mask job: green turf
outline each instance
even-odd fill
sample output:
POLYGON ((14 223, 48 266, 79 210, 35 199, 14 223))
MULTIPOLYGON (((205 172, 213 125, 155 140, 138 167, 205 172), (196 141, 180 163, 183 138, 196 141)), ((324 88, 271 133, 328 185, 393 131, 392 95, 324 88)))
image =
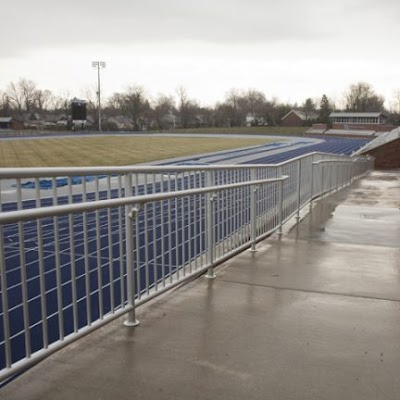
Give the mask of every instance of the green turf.
POLYGON ((277 141, 266 138, 259 139, 251 138, 239 138, 234 136, 230 138, 178 137, 174 138, 168 137, 136 137, 107 136, 103 137, 71 137, 25 140, 14 140, 0 141, 0 167, 40 167, 63 166, 106 166, 135 164, 181 156, 198 154, 229 149, 258 145, 268 142, 277 141))

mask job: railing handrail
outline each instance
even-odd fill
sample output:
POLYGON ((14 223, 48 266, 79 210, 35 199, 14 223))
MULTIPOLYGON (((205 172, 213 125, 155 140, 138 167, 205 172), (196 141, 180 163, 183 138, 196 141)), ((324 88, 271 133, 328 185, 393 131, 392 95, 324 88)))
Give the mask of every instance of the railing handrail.
POLYGON ((102 200, 72 204, 51 206, 31 209, 18 210, 0 214, 0 225, 42 218, 58 216, 83 212, 95 211, 101 209, 114 208, 129 205, 139 205, 152 202, 167 200, 193 195, 197 195, 250 186, 256 186, 269 183, 283 182, 290 177, 286 175, 282 175, 281 177, 250 181, 195 189, 191 189, 152 194, 102 200))
POLYGON ((367 162, 371 161, 370 159, 366 158, 360 158, 359 157, 349 160, 321 160, 313 162, 314 165, 321 164, 329 164, 331 163, 336 164, 334 163, 343 164, 360 162, 367 162))
MULTIPOLYGON (((202 165, 171 165, 137 166, 133 165, 129 166, 122 166, 78 167, 46 167, 12 168, 0 168, 0 179, 15 179, 34 178, 49 177, 72 176, 99 175, 106 174, 149 173, 180 172, 184 172, 189 171, 194 172, 198 171, 223 170, 239 170, 243 169, 280 167, 289 163, 314 155, 328 155, 332 157, 332 154, 320 152, 311 152, 282 162, 277 164, 236 164, 202 165)), ((350 156, 335 154, 334 156, 346 159, 350 158, 350 156)))

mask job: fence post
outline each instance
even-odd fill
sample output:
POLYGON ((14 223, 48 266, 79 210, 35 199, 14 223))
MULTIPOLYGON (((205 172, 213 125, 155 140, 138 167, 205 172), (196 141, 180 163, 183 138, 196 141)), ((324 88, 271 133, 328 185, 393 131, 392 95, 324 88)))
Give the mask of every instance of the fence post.
MULTIPOLYGON (((136 319, 135 306, 135 292, 134 269, 133 252, 134 248, 133 243, 134 232, 133 225, 136 220, 139 209, 138 207, 134 208, 130 204, 125 207, 125 225, 126 247, 126 263, 127 285, 127 305, 134 308, 127 313, 127 318, 124 322, 124 326, 133 327, 139 325, 139 321, 136 319)), ((132 197, 132 178, 131 174, 126 174, 124 183, 125 189, 125 197, 132 197)))
POLYGON ((340 166, 340 188, 342 189, 344 185, 344 164, 341 163, 340 166))
POLYGON ((321 165, 321 198, 324 194, 324 176, 325 166, 323 162, 321 165))
POLYGON ((313 198, 314 194, 314 171, 315 165, 313 161, 312 160, 311 169, 311 185, 310 202, 310 211, 312 207, 313 198))
POLYGON ((213 269, 214 265, 214 260, 215 238, 215 200, 217 199, 217 195, 213 192, 209 197, 208 203, 207 222, 207 237, 208 255, 208 259, 209 267, 206 276, 206 278, 212 279, 216 278, 216 274, 215 274, 213 269))
POLYGON ((352 184, 354 181, 354 165, 355 167, 354 160, 351 164, 350 171, 350 183, 352 184))
POLYGON ((297 184, 297 212, 296 216, 297 222, 300 218, 300 214, 301 200, 301 180, 302 174, 301 159, 298 160, 298 165, 297 184))
POLYGON ((281 236, 283 232, 282 228, 283 226, 283 186, 284 182, 282 179, 279 183, 278 204, 279 205, 278 218, 279 226, 278 231, 278 235, 281 236))
MULTIPOLYGON (((208 270, 205 278, 214 279, 216 276, 213 269, 214 260, 215 234, 215 201, 217 197, 215 193, 207 193, 207 203, 206 207, 207 211, 206 220, 207 249, 207 261, 210 267, 209 266, 208 270)), ((214 171, 206 171, 206 186, 209 187, 214 185, 214 171)))
POLYGON ((336 169, 335 167, 336 177, 335 191, 337 191, 339 188, 339 163, 335 163, 336 169))
POLYGON ((251 222, 250 220, 251 226, 251 252, 257 252, 256 248, 257 230, 257 193, 259 189, 258 185, 257 187, 251 186, 251 222))

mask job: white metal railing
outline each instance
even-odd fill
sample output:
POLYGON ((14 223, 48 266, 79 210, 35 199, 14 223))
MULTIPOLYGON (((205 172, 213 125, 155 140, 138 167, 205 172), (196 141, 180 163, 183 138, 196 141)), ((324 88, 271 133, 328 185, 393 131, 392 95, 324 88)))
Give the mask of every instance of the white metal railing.
POLYGON ((276 165, 88 168, 6 169, 0 170, 2 193, 0 220, 0 266, 1 282, 0 381, 5 379, 35 363, 57 350, 124 314, 128 315, 126 325, 136 325, 135 307, 187 280, 205 272, 210 279, 214 276, 213 267, 247 248, 256 249, 256 243, 276 231, 282 233, 282 224, 293 216, 299 217, 301 208, 317 197, 350 183, 373 167, 372 159, 313 153, 276 165), (50 178, 51 190, 40 189, 40 178, 50 178), (65 186, 57 187, 58 176, 66 177, 65 186), (24 181, 32 180, 31 189, 24 189, 24 181))
POLYGON ((388 132, 387 132, 377 137, 373 140, 369 142, 364 146, 355 152, 355 154, 362 154, 367 152, 368 151, 381 146, 387 143, 389 143, 395 140, 400 138, 400 127, 388 132))

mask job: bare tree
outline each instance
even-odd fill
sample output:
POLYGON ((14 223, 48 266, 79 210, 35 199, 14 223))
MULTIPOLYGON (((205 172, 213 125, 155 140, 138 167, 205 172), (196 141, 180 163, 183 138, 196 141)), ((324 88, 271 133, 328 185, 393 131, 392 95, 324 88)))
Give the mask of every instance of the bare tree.
POLYGON ((0 116, 7 117, 11 116, 13 112, 10 100, 7 94, 8 93, 4 93, 0 92, 0 116))
POLYGON ((259 114, 263 114, 266 101, 266 99, 265 94, 257 90, 253 89, 248 89, 245 94, 245 97, 247 101, 248 111, 252 113, 259 114))
POLYGON ((42 112, 50 107, 51 107, 53 95, 51 91, 49 90, 45 90, 38 89, 35 93, 34 104, 35 102, 35 107, 38 111, 42 112))
POLYGON ((189 104, 190 102, 188 96, 186 88, 185 88, 181 86, 177 89, 178 101, 178 107, 179 115, 181 120, 181 124, 183 128, 187 128, 189 123, 189 114, 188 116, 189 104))
POLYGON ((37 87, 36 83, 31 80, 24 79, 20 79, 18 83, 19 89, 21 92, 24 104, 24 107, 27 112, 32 111, 35 107, 35 103, 37 95, 37 87))
POLYGON ((35 82, 24 78, 20 78, 17 83, 13 82, 8 85, 7 92, 7 96, 11 104, 19 113, 32 111, 36 109, 43 110, 50 100, 51 96, 51 92, 47 90, 39 90, 35 82))
POLYGON ((174 116, 175 108, 175 103, 173 97, 160 94, 153 103, 153 107, 152 114, 155 121, 158 129, 162 130, 167 128, 171 126, 175 127, 175 114, 174 116))
POLYGON ((18 83, 11 82, 8 86, 7 91, 7 96, 12 106, 13 107, 21 114, 24 110, 24 97, 22 92, 18 83))
POLYGON ((251 119, 251 123, 257 125, 264 123, 267 118, 266 113, 266 99, 265 94, 260 91, 253 89, 249 89, 243 93, 243 110, 251 119))
POLYGON ((312 99, 311 98, 307 98, 304 103, 303 103, 301 108, 304 113, 306 120, 306 121, 310 121, 312 118, 312 117, 316 110, 316 107, 312 99))
POLYGON ((371 85, 365 82, 359 82, 359 83, 351 85, 345 96, 346 109, 349 111, 361 112, 376 111, 382 111, 384 108, 384 103, 385 99, 381 96, 376 94, 371 85))
POLYGON ((244 104, 242 92, 236 89, 232 89, 227 92, 225 97, 225 101, 223 104, 226 114, 226 116, 229 121, 229 126, 241 126, 244 124, 245 116, 245 110, 242 108, 246 105, 244 104))
POLYGON ((279 110, 280 104, 278 98, 274 97, 270 100, 266 100, 265 105, 265 113, 266 123, 269 125, 274 125, 272 126, 278 125, 281 118, 281 117, 286 114, 281 115, 281 113, 280 108, 279 110))
POLYGON ((400 114, 400 89, 396 89, 393 94, 392 111, 397 114, 400 114))
POLYGON ((202 123, 200 119, 200 107, 196 100, 189 98, 187 91, 184 87, 180 87, 177 89, 178 101, 178 113, 181 121, 181 125, 183 128, 187 128, 191 126, 197 127, 201 125, 202 123))
POLYGON ((130 86, 124 94, 120 98, 120 106, 124 113, 131 119, 134 130, 142 130, 148 121, 148 116, 150 109, 150 104, 144 89, 139 86, 130 86))
POLYGON ((390 115, 390 122, 396 125, 400 125, 400 89, 398 89, 394 91, 392 100, 391 104, 390 115))
POLYGON ((322 123, 327 124, 329 123, 329 117, 334 108, 332 103, 328 97, 324 94, 323 95, 320 102, 319 113, 319 118, 322 123))
POLYGON ((123 98, 123 94, 116 92, 111 96, 110 96, 107 102, 107 106, 111 111, 112 109, 112 113, 116 114, 120 112, 120 108, 122 103, 123 98))
POLYGON ((64 91, 57 95, 52 97, 51 100, 51 107, 56 111, 64 113, 67 115, 71 114, 70 113, 71 103, 71 99, 72 97, 70 92, 68 91, 64 91))

